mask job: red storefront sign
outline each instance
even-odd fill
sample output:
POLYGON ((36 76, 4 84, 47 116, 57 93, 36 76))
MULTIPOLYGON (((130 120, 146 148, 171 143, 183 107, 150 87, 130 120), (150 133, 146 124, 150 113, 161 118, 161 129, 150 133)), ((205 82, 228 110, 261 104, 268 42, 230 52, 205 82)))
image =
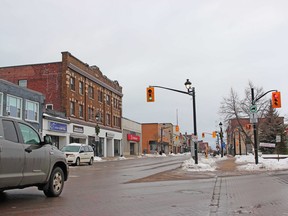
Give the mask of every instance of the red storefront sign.
POLYGON ((127 134, 127 140, 130 141, 134 141, 139 142, 140 140, 140 136, 138 136, 131 134, 127 134))

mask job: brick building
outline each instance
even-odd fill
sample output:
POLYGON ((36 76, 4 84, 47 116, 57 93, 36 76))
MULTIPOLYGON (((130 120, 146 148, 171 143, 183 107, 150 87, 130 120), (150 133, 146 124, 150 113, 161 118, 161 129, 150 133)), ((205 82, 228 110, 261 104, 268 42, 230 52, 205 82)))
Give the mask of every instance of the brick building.
POLYGON ((173 125, 170 123, 146 123, 142 124, 142 144, 143 152, 148 153, 152 153, 152 154, 156 152, 156 150, 159 154, 161 151, 167 154, 173 150, 172 146, 173 142, 173 125))
POLYGON ((44 124, 43 128, 48 128, 44 133, 52 135, 55 141, 59 143, 60 148, 69 143, 75 142, 93 145, 96 156, 115 156, 120 154, 120 147, 122 136, 121 122, 122 112, 122 88, 117 81, 113 81, 109 79, 101 72, 97 66, 90 66, 76 58, 68 52, 62 52, 62 61, 58 62, 17 66, 3 67, 0 68, 0 74, 1 78, 21 86, 40 92, 45 95, 45 102, 46 110, 50 111, 47 120, 44 124), (63 113, 66 120, 62 117, 62 122, 54 122, 56 113, 63 113), (95 130, 96 123, 100 126, 100 132, 97 137, 95 130), (51 127, 51 121, 54 123, 55 127, 51 127), (51 113, 54 113, 54 120, 51 120, 53 116, 51 113))

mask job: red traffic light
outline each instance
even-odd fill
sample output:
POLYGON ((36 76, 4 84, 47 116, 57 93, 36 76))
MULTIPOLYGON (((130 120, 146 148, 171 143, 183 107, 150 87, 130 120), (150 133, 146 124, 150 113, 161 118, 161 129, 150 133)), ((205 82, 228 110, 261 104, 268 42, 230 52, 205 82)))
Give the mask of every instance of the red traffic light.
POLYGON ((272 92, 272 107, 275 108, 281 108, 281 96, 280 92, 272 92))

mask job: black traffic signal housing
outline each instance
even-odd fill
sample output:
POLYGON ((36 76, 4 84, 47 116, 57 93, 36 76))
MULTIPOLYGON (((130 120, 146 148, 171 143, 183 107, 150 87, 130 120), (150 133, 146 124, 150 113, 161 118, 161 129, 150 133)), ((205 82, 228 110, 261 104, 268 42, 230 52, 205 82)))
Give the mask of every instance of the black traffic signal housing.
POLYGON ((147 86, 146 91, 147 102, 154 102, 155 100, 154 91, 154 87, 148 87, 147 86))
POLYGON ((275 108, 281 108, 281 96, 280 92, 272 92, 272 107, 275 108))

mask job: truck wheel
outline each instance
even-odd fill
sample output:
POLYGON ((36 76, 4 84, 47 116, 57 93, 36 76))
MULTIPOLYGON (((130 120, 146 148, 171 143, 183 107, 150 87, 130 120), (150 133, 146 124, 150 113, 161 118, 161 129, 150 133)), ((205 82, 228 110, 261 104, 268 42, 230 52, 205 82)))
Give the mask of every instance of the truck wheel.
POLYGON ((61 193, 63 189, 64 185, 64 175, 62 169, 59 167, 55 167, 57 168, 54 168, 50 176, 50 178, 47 184, 44 188, 43 190, 44 194, 48 197, 58 197, 61 193))

